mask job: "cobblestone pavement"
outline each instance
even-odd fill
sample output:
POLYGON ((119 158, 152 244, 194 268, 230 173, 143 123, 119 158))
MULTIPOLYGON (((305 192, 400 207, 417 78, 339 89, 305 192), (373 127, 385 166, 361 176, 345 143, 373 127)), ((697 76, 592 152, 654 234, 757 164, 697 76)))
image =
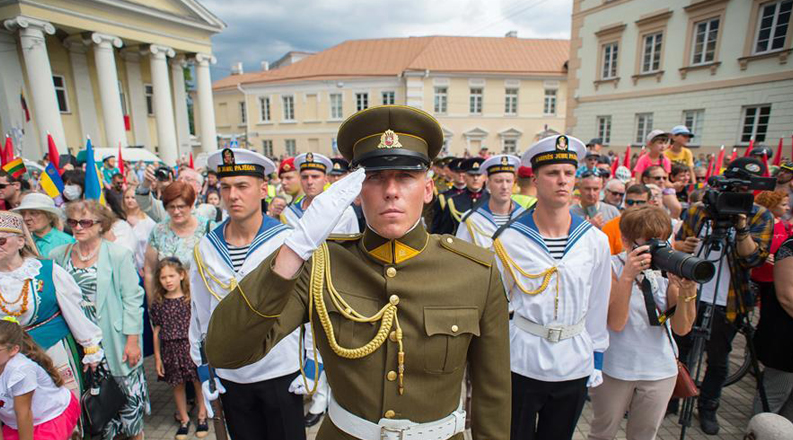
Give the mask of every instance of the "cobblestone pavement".
MULTIPOLYGON (((751 409, 754 392, 755 382, 751 375, 747 375, 741 382, 725 388, 720 409, 718 413, 720 423, 722 428, 718 436, 706 436, 699 430, 695 412, 692 428, 687 431, 687 439, 698 440, 709 440, 720 439, 739 440, 743 439, 743 432, 751 415, 751 409)), ((173 415, 175 409, 170 387, 166 383, 149 380, 152 410, 152 414, 145 419, 146 440, 167 440, 174 439, 177 428, 173 415)), ((666 416, 659 433, 658 440, 680 439, 680 428, 677 422, 677 416, 666 416)), ((592 415, 591 407, 588 402, 576 429, 575 440, 584 440, 589 432, 592 415)), ((155 378, 153 357, 149 357, 145 362, 147 378, 155 378)), ((308 440, 314 440, 317 430, 317 426, 308 431, 308 440)), ((616 439, 625 439, 624 423, 616 439)), ((216 439, 212 431, 207 439, 216 439)), ((195 438, 192 429, 189 438, 195 438)))

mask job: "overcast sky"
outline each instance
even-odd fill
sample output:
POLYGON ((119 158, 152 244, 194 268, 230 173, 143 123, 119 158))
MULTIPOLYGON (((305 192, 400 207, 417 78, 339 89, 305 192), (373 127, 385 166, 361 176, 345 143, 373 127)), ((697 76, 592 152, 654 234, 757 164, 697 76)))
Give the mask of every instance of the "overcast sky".
POLYGON ((291 50, 318 52, 350 39, 361 39, 437 35, 474 36, 502 36, 509 31, 516 30, 521 38, 570 38, 571 0, 301 0, 201 0, 201 3, 228 25, 227 29, 213 38, 213 51, 218 60, 212 71, 213 81, 229 75, 232 63, 243 61, 245 72, 259 70, 261 61, 273 62, 291 50))

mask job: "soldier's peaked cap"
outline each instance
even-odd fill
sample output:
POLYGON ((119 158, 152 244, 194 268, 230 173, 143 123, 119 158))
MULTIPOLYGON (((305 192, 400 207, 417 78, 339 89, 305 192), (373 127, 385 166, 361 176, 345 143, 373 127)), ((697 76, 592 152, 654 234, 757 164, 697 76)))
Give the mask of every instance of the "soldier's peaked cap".
POLYGON ((368 170, 385 170, 389 169, 416 170, 426 169, 443 147, 443 132, 437 120, 428 113, 413 107, 397 105, 384 105, 362 110, 349 117, 340 127, 337 138, 338 148, 343 157, 351 162, 352 167, 361 166, 368 170))

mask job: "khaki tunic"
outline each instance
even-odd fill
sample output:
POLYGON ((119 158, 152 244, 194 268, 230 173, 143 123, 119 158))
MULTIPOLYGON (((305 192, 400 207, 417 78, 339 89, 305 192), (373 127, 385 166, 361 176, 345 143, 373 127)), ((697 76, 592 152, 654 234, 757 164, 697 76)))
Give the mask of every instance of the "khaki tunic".
MULTIPOLYGON (((364 234, 328 240, 333 285, 354 310, 366 316, 374 315, 395 295, 399 296, 398 319, 402 329, 405 357, 404 393, 400 396, 396 377, 398 345, 393 332, 378 350, 361 359, 345 359, 333 352, 315 311, 312 318, 318 346, 335 399, 348 411, 377 424, 381 418, 407 419, 420 423, 443 419, 459 407, 462 382, 467 362, 472 382, 472 433, 475 440, 505 440, 509 438, 511 385, 507 302, 502 282, 491 252, 450 236, 429 235, 420 224, 401 239, 388 241, 367 228, 364 234)), ((210 365, 219 368, 238 368, 258 360, 281 339, 308 320, 310 261, 290 280, 276 275, 272 269, 276 252, 243 280, 241 286, 252 307, 264 315, 280 315, 276 318, 263 318, 250 309, 239 289, 233 290, 215 309, 209 326, 206 346, 210 365)), ((381 324, 357 323, 346 319, 333 307, 325 284, 324 299, 337 341, 344 348, 358 348, 370 342, 381 324)), ((326 416, 317 438, 321 440, 354 439, 341 431, 326 416)), ((462 440, 464 435, 458 434, 451 439, 462 440)))

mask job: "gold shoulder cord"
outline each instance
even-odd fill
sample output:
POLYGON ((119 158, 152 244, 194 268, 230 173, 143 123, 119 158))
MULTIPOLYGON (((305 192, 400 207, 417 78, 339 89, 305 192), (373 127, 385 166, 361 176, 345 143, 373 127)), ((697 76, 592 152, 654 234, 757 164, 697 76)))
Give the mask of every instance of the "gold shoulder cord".
POLYGON ((475 231, 481 232, 481 231, 471 220, 471 218, 469 218, 464 222, 468 232, 471 237, 472 243, 478 246, 481 246, 478 241, 477 238, 475 231))
POLYGON ((559 294, 559 281, 558 268, 553 266, 538 274, 530 274, 522 270, 518 264, 509 256, 499 238, 494 240, 493 245, 495 252, 519 289, 525 294, 532 295, 536 295, 545 291, 549 284, 552 275, 556 273, 556 288, 554 304, 554 319, 558 318, 559 294), (521 284, 515 273, 515 269, 522 275, 530 279, 534 279, 543 278, 541 286, 534 290, 528 290, 521 284))
POLYGON ((449 199, 447 203, 448 207, 449 210, 454 220, 455 220, 459 223, 461 222, 463 213, 459 212, 456 208, 454 204, 453 199, 449 199))
POLYGON ((233 291, 235 288, 239 288, 240 293, 249 309, 259 316, 265 318, 277 318, 281 315, 266 315, 261 313, 253 307, 244 292, 241 286, 237 282, 236 278, 232 278, 228 284, 222 282, 209 271, 206 268, 200 255, 199 249, 199 245, 194 246, 194 258, 200 276, 211 295, 214 296, 219 303, 223 298, 213 290, 205 275, 208 274, 210 278, 222 288, 229 292, 233 291))
MULTIPOLYGON (((312 315, 315 306, 322 327, 326 334, 331 349, 339 356, 346 359, 359 359, 369 355, 379 349, 387 339, 390 330, 394 325, 398 346, 398 362, 399 394, 402 395, 404 390, 404 360, 403 333, 397 317, 397 305, 399 301, 398 297, 392 296, 387 304, 373 316, 367 317, 355 311, 342 297, 332 284, 330 260, 327 244, 323 243, 314 253, 312 263, 309 300, 309 318, 313 336, 314 330, 312 315), (340 346, 336 340, 333 328, 330 321, 323 294, 325 281, 327 286, 330 299, 336 309, 348 320, 361 323, 374 323, 381 320, 380 328, 374 338, 362 347, 350 349, 340 346)), ((316 338, 313 349, 316 357, 316 338)))

